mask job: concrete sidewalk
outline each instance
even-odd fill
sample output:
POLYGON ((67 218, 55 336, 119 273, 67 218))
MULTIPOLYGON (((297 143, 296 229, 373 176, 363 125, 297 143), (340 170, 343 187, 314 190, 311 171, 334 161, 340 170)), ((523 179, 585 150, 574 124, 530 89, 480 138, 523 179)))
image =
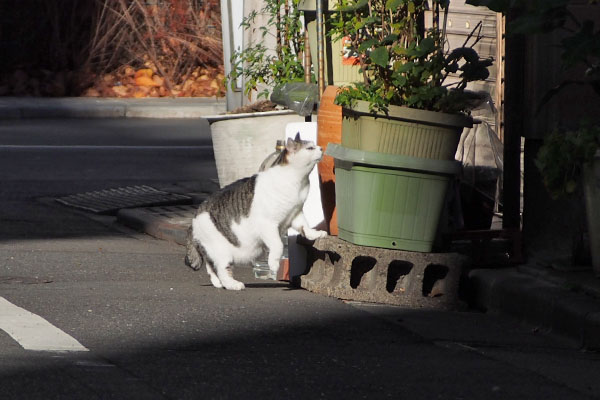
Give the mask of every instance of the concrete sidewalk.
POLYGON ((0 119, 41 118, 196 118, 223 113, 226 109, 226 102, 224 98, 153 98, 135 99, 75 97, 53 98, 0 97, 0 119))

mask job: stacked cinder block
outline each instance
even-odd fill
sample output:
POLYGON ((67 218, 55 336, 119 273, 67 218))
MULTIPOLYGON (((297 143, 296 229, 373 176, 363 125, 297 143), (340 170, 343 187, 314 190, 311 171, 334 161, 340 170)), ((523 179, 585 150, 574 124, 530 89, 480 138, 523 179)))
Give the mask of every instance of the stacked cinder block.
POLYGON ((459 286, 462 273, 469 261, 468 257, 455 253, 420 253, 355 245, 332 236, 316 240, 312 245, 307 245, 309 267, 307 274, 301 277, 301 287, 313 292, 343 299, 390 304, 403 306, 444 309, 456 309, 459 305, 459 286))

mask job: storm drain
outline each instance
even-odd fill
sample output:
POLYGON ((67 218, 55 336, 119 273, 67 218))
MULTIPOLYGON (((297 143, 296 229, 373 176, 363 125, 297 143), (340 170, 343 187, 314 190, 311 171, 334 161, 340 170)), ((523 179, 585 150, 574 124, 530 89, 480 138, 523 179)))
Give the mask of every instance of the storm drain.
POLYGON ((158 190, 152 187, 143 185, 132 186, 116 188, 71 195, 64 197, 56 198, 56 201, 68 206, 100 214, 113 214, 122 209, 137 207, 143 207, 178 204, 189 204, 193 200, 189 196, 173 193, 158 190))

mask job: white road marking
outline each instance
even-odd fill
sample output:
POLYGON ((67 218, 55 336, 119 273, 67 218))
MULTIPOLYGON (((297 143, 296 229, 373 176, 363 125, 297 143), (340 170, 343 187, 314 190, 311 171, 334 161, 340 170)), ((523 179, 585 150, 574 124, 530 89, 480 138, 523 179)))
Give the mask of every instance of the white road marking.
POLYGON ((0 297, 0 327, 26 350, 43 351, 89 351, 75 339, 61 330, 51 324, 43 318, 11 303, 2 297, 0 297))

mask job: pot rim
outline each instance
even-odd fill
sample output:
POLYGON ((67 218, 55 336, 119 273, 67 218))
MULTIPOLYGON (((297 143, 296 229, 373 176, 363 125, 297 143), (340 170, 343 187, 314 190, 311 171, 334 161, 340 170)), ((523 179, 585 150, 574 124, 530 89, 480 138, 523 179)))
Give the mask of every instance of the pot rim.
POLYGON ((217 122, 236 119, 249 118, 253 118, 265 116, 274 116, 283 115, 296 114, 296 112, 289 109, 280 110, 259 112, 247 113, 229 114, 225 114, 211 115, 203 116, 202 118, 207 120, 211 124, 217 122))
POLYGON ((446 175, 454 175, 459 173, 462 165, 461 162, 453 160, 438 160, 426 158, 366 151, 348 148, 339 144, 329 143, 326 150, 325 154, 331 156, 336 159, 359 164, 365 164, 380 167, 392 168, 409 170, 428 173, 432 173, 446 175))
POLYGON ((348 117, 355 117, 366 116, 376 118, 381 118, 393 120, 437 126, 448 126, 460 128, 470 128, 474 125, 472 117, 461 114, 452 114, 435 111, 417 109, 404 106, 388 105, 388 114, 382 113, 373 113, 369 111, 368 102, 363 100, 357 100, 356 105, 350 108, 342 107, 343 116, 348 117))

